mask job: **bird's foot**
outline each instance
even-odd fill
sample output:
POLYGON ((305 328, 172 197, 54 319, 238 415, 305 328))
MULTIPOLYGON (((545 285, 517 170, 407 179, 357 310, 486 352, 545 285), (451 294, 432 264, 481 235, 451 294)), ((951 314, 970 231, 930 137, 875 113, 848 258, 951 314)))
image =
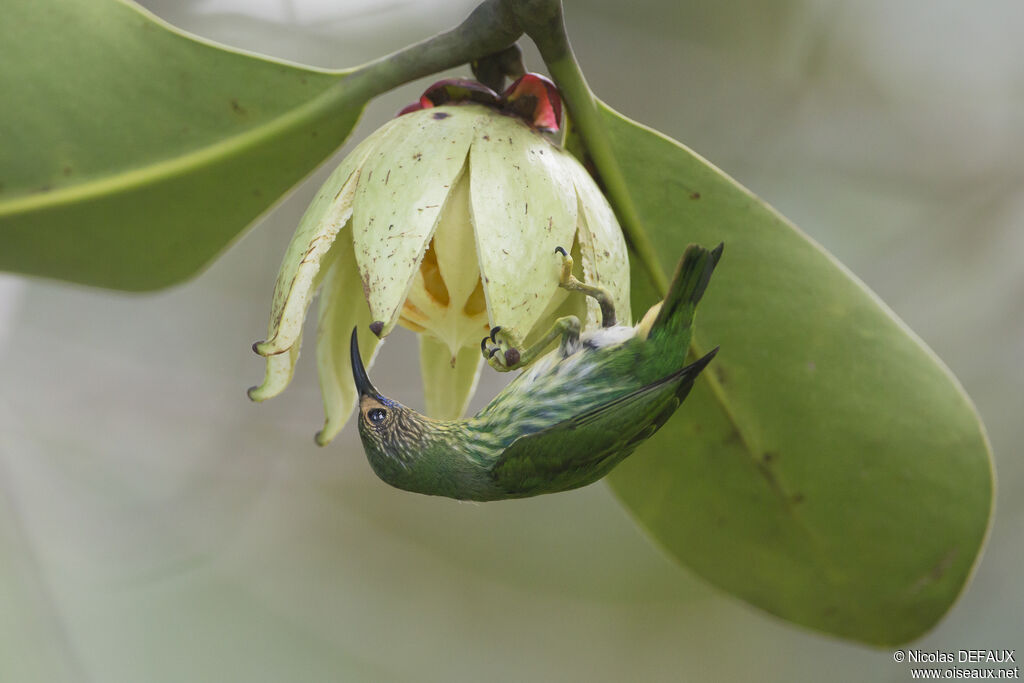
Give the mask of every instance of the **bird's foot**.
POLYGON ((554 251, 560 255, 562 260, 559 279, 559 286, 570 291, 579 291, 595 299, 599 304, 602 314, 602 327, 611 327, 617 324, 614 304, 611 294, 603 287, 596 285, 589 285, 579 280, 571 274, 575 261, 563 247, 557 246, 554 251))
POLYGON ((481 351, 484 358, 491 367, 500 372, 508 372, 524 366, 522 355, 512 338, 498 325, 492 329, 489 335, 483 338, 481 342, 481 351))

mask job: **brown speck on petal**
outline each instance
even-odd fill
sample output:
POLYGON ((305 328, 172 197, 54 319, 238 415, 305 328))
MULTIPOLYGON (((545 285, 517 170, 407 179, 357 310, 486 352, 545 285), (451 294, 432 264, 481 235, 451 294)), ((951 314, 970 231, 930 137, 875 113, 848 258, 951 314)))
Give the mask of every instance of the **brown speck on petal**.
POLYGON ((379 320, 372 322, 369 326, 370 330, 377 336, 380 337, 384 327, 384 322, 379 320))

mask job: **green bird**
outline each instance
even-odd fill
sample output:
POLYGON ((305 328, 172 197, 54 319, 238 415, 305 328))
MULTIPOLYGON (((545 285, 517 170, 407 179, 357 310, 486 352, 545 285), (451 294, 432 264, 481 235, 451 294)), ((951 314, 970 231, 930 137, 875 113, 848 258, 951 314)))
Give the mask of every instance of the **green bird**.
POLYGON ((571 275, 572 260, 561 246, 556 250, 563 259, 560 286, 597 298, 602 310, 602 328, 582 333, 576 316, 561 317, 545 337, 523 353, 510 345, 497 327, 481 342, 482 351, 492 366, 503 371, 530 365, 474 417, 455 420, 434 420, 380 394, 370 381, 360 357, 355 330, 351 339, 351 358, 355 383, 360 395, 358 427, 365 452, 375 473, 388 484, 407 491, 479 501, 526 497, 583 487, 603 477, 668 420, 690 391, 696 378, 713 358, 717 348, 691 364, 686 364, 695 311, 722 252, 722 244, 712 251, 692 244, 685 252, 665 299, 651 308, 636 327, 617 325, 611 297, 600 287, 584 284, 571 275), (560 336, 560 345, 545 354, 545 349, 560 336))

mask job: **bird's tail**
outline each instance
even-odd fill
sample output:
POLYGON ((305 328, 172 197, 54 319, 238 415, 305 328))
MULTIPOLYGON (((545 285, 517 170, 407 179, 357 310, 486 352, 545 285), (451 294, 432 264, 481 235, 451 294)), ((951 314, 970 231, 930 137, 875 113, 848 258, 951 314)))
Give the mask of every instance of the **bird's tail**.
MULTIPOLYGON (((719 244, 715 249, 709 250, 697 245, 688 246, 678 266, 672 282, 654 321, 651 325, 648 337, 653 340, 675 338, 684 333, 692 326, 696 306, 702 297, 722 253, 723 245, 719 244)), ((688 333, 685 338, 685 344, 689 343, 688 333)))

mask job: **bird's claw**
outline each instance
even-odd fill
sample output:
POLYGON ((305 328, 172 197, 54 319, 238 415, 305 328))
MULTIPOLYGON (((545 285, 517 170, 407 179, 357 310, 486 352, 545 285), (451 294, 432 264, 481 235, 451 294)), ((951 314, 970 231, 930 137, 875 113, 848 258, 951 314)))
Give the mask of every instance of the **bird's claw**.
POLYGON ((559 279, 560 285, 564 286, 573 279, 571 272, 575 261, 563 247, 559 246, 555 248, 555 253, 560 254, 562 263, 561 264, 559 279))
POLYGON ((513 342, 500 326, 496 326, 481 341, 481 350, 484 358, 491 367, 498 371, 503 372, 511 371, 520 367, 521 354, 515 347, 513 342))
MULTIPOLYGON (((491 367, 500 372, 506 372, 520 368, 532 361, 536 354, 536 350, 532 347, 525 352, 520 351, 515 340, 500 326, 494 326, 486 337, 481 340, 481 351, 484 358, 491 367)), ((562 246, 556 246, 553 252, 560 255, 561 263, 559 281, 560 285, 569 289, 579 288, 580 283, 573 277, 571 272, 574 264, 574 260, 568 251, 562 246)))

